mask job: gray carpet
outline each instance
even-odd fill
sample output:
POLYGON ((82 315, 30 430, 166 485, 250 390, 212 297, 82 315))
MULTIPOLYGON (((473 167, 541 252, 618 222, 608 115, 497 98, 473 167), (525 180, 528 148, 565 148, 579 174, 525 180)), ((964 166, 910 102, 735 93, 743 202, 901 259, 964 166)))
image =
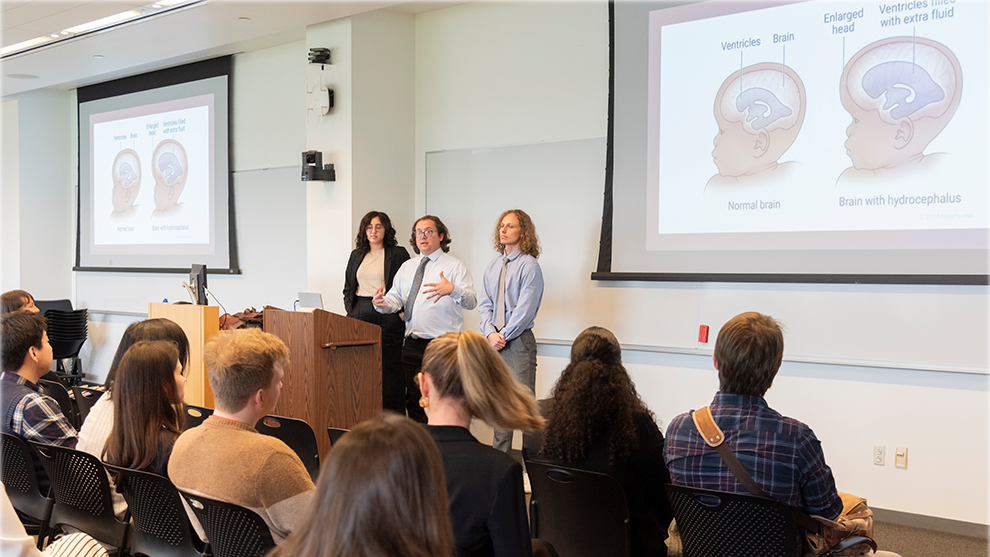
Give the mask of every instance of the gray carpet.
MULTIPOLYGON (((904 557, 988 557, 988 543, 986 539, 947 533, 886 522, 874 522, 874 537, 880 549, 897 553, 904 557)), ((672 525, 669 539, 667 540, 668 550, 668 557, 682 557, 682 547, 676 531, 676 525, 672 525)))

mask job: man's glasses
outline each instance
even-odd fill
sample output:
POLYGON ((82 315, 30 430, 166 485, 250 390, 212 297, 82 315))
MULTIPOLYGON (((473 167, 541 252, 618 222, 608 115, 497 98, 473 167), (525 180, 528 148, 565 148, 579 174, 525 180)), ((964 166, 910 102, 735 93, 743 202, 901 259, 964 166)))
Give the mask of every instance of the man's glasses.
POLYGON ((417 237, 424 237, 422 236, 431 237, 436 233, 436 231, 432 229, 429 229, 425 230, 415 230, 413 234, 417 237))

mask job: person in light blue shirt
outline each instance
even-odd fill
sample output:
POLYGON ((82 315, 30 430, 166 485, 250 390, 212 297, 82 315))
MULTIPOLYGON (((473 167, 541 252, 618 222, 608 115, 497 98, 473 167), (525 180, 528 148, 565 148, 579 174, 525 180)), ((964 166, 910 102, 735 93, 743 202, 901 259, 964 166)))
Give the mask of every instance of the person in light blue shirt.
MULTIPOLYGON (((483 279, 483 287, 478 306, 482 332, 512 370, 518 382, 534 391, 537 359, 537 345, 532 331, 542 298, 544 287, 544 280, 538 260, 541 250, 538 237, 532 219, 523 210, 513 209, 504 212, 497 222, 492 243, 499 254, 486 268, 483 279)), ((494 448, 507 452, 511 449, 514 431, 496 428, 493 443, 494 448)))

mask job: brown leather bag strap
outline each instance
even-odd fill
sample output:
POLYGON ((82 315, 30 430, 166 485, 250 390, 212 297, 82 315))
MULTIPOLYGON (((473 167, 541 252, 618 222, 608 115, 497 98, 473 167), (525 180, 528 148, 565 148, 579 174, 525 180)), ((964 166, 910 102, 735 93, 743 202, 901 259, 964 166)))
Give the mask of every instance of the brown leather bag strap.
MULTIPOLYGON (((742 465, 738 459, 727 445, 723 443, 724 435, 712 416, 710 407, 706 407, 692 412, 692 417, 696 427, 708 445, 714 447, 733 474, 751 494, 760 497, 771 498, 755 481, 742 465)), ((805 530, 816 532, 821 532, 821 523, 799 509, 790 507, 793 512, 795 522, 805 530)))

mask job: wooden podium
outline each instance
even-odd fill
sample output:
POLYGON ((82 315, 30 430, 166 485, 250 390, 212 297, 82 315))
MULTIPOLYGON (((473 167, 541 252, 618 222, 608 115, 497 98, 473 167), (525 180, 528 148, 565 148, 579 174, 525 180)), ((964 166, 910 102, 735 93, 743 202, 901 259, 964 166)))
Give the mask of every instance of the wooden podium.
POLYGON ((382 411, 382 390, 381 329, 376 325, 317 309, 312 312, 292 312, 266 306, 264 310, 263 330, 283 339, 290 351, 290 363, 284 374, 282 390, 274 414, 304 420, 312 426, 316 435, 322 457, 330 447, 326 427, 350 429, 359 422, 374 417, 382 411))
POLYGON ((185 403, 210 408, 214 407, 213 395, 209 382, 203 355, 203 347, 219 330, 219 308, 215 306, 205 306, 185 304, 149 303, 148 314, 150 318, 167 318, 177 323, 187 335, 190 345, 189 361, 186 373, 185 394, 185 403))

